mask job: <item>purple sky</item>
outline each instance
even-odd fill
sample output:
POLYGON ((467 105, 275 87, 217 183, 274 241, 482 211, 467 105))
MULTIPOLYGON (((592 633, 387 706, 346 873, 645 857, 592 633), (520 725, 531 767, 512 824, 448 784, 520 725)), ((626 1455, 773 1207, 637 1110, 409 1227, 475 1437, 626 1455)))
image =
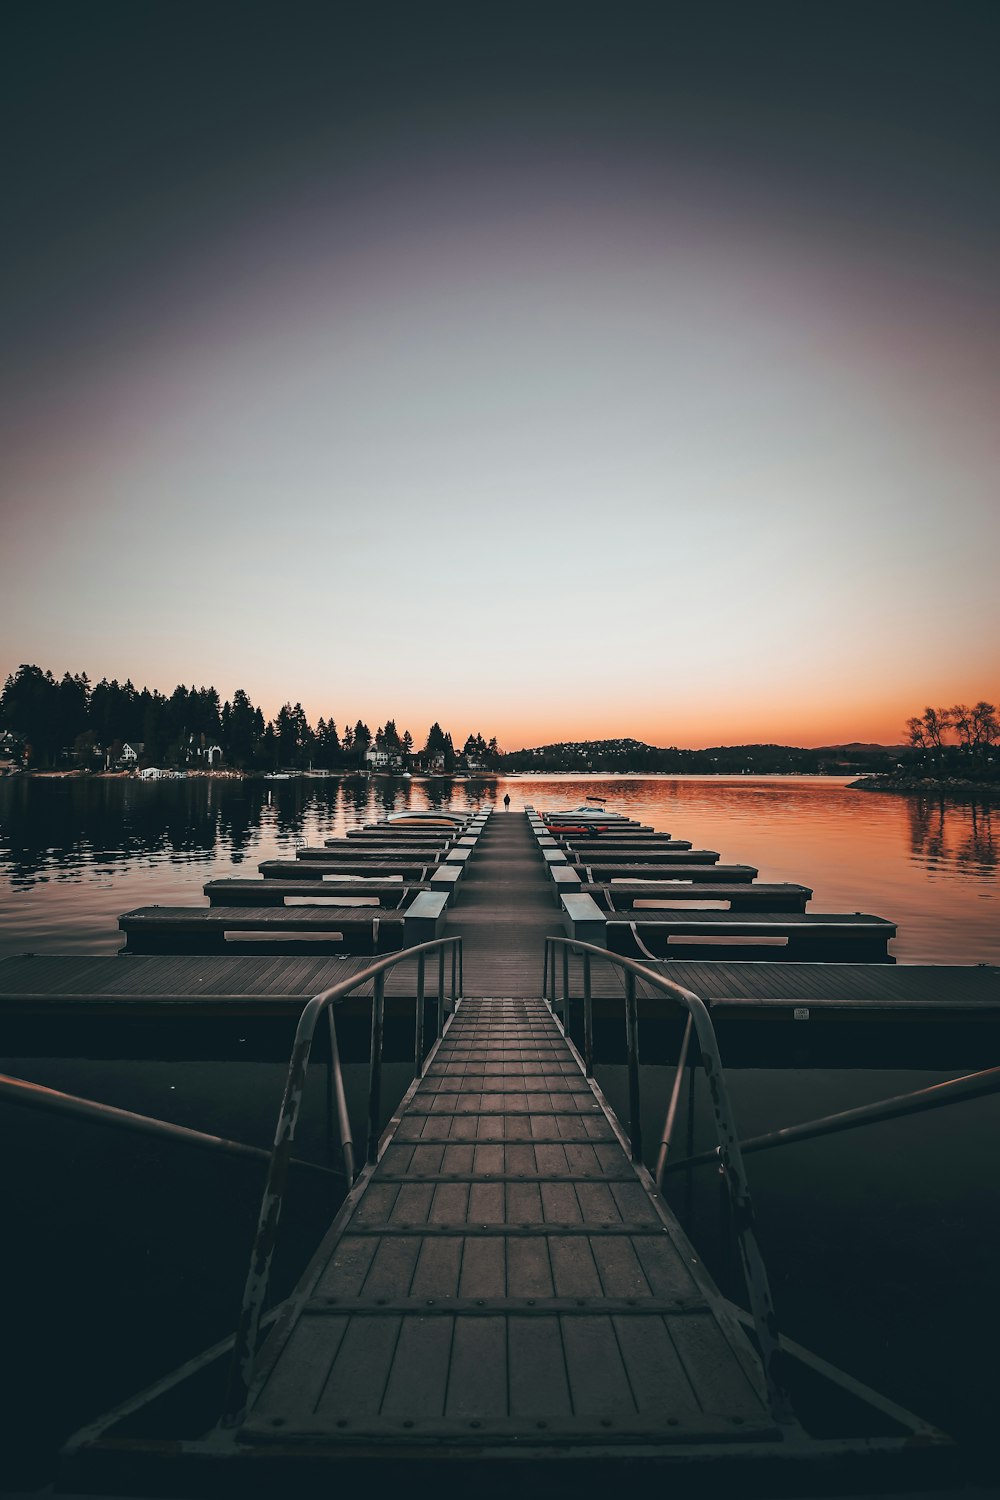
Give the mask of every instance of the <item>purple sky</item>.
POLYGON ((1000 695, 996 573, 998 541, 995 12, 959 4, 933 20, 893 7, 739 8, 681 20, 666 7, 412 8, 350 21, 326 8, 151 7, 25 16, 15 45, 13 189, 7 200, 0 674, 24 661, 171 688, 179 680, 245 688, 271 713, 287 698, 317 714, 497 733, 504 744, 627 733, 658 742, 898 740, 903 720, 926 703, 1000 695))

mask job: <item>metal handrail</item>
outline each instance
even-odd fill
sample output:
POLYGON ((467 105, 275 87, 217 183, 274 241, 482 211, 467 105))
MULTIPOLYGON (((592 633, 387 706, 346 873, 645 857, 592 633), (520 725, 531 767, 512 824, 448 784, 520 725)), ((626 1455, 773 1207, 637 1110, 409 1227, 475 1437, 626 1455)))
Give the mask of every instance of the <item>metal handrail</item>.
POLYGON ((709 1086, 719 1143, 719 1159, 732 1210, 771 1415, 783 1426, 793 1421, 789 1400, 779 1376, 779 1334, 765 1265, 757 1239, 753 1206, 714 1028, 707 1006, 698 995, 630 958, 573 938, 546 937, 543 995, 554 1006, 556 995, 556 947, 562 948, 564 1018, 569 1004, 569 951, 583 954, 584 985, 585 1069, 589 1078, 593 1071, 591 970, 591 954, 624 970, 628 1055, 629 1131, 632 1160, 642 1162, 638 1053, 637 976, 682 1005, 691 1019, 709 1086))
POLYGON ((368 1105, 367 1161, 373 1165, 378 1157, 381 1087, 385 972, 398 964, 416 958, 418 963, 415 1038, 415 1076, 421 1076, 423 1064, 423 1019, 426 957, 430 951, 438 954, 437 1035, 442 1034, 445 993, 445 950, 451 948, 451 998, 454 1007, 462 992, 462 939, 457 937, 438 938, 382 957, 361 972, 313 996, 302 1009, 295 1035, 245 1286, 239 1321, 235 1336, 223 1426, 235 1426, 243 1416, 253 1374, 262 1311, 266 1297, 295 1130, 302 1105, 309 1060, 316 1027, 325 1012, 329 1017, 332 1075, 344 1161, 349 1184, 355 1180, 354 1155, 336 1037, 333 1007, 364 983, 374 982, 368 1105))
MULTIPOLYGON (((232 1156, 263 1162, 270 1161, 270 1153, 265 1149, 74 1095, 52 1089, 34 1082, 2 1074, 0 1078, 0 1101, 19 1107, 39 1110, 85 1120, 95 1124, 124 1130, 232 1156)), ((341 1177, 345 1175, 319 1164, 292 1157, 290 1164, 329 1177, 341 1177)))
MULTIPOLYGON (((944 1107, 1000 1091, 1000 1066, 853 1108, 742 1140, 739 1145, 745 1155, 801 1141, 820 1138, 867 1125, 944 1107)), ((676 1161, 665 1167, 665 1172, 678 1171, 717 1160, 717 1151, 712 1149, 676 1161)))

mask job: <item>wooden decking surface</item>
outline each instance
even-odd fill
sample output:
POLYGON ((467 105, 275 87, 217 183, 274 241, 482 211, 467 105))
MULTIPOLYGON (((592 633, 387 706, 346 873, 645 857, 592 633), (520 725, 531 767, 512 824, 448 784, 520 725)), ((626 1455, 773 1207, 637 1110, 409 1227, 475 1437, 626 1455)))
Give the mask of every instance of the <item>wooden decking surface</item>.
POLYGON ((726 902, 732 911, 753 908, 771 911, 803 911, 812 894, 811 888, 794 883, 766 884, 688 881, 658 882, 653 886, 647 881, 620 881, 613 883, 581 883, 579 890, 610 910, 618 911, 635 907, 640 911, 648 910, 640 903, 649 902, 667 903, 726 902))
POLYGON ((675 1223, 648 1194, 546 1006, 539 999, 465 999, 401 1117, 381 1160, 316 1266, 298 1315, 266 1353, 264 1379, 237 1439, 241 1445, 466 1443, 620 1443, 625 1438, 660 1444, 749 1442, 775 1436, 749 1348, 695 1263, 675 1223))
POLYGON ((462 937, 464 953, 464 991, 467 996, 499 995, 540 996, 545 936, 563 934, 561 918, 554 899, 552 881, 523 814, 498 813, 490 819, 464 872, 459 904, 449 911, 444 932, 462 937))
POLYGON ((650 864, 635 863, 613 857, 607 861, 598 857, 578 863, 572 863, 571 867, 586 880, 592 882, 627 880, 642 880, 650 883, 658 881, 682 881, 743 883, 754 881, 758 873, 757 867, 741 864, 718 864, 716 855, 697 863, 671 858, 662 862, 664 868, 660 869, 650 864))
POLYGON ((569 847, 565 850, 567 861, 575 867, 590 866, 604 870, 613 865, 620 865, 629 873, 639 872, 652 866, 666 869, 673 865, 715 865, 720 857, 717 851, 694 849, 688 844, 678 842, 670 849, 663 847, 653 850, 644 850, 640 847, 617 846, 610 843, 584 851, 569 847))
MULTIPOLYGON (((857 963, 681 960, 642 961, 646 967, 704 998, 714 1017, 774 1009, 789 1012, 804 1006, 826 1011, 897 1012, 935 1010, 958 1017, 964 1011, 1000 1013, 1000 968, 986 965, 892 965, 857 963)), ((599 998, 618 998, 624 996, 624 978, 622 972, 595 960, 592 967, 592 993, 599 998)), ((639 978, 636 995, 669 1014, 674 1008, 666 996, 639 978)), ((571 998, 579 1000, 583 992, 583 969, 579 957, 568 959, 571 998)), ((561 995, 562 971, 560 966, 556 981, 561 995)))
POLYGON ((718 854, 711 851, 693 851, 690 841, 677 839, 667 840, 648 840, 645 836, 628 839, 608 835, 596 841, 558 840, 559 845, 564 849, 573 862, 585 862, 590 856, 630 858, 640 862, 650 861, 655 862, 662 856, 686 855, 689 860, 698 862, 708 854, 718 859, 718 854))
POLYGON ((374 899, 382 904, 397 906, 421 891, 432 889, 428 882, 405 882, 401 880, 359 878, 355 880, 318 879, 314 878, 295 881, 284 879, 218 879, 207 882, 203 889, 212 905, 282 905, 289 900, 304 898, 312 900, 374 899))
MULTIPOLYGON (((295 1018, 308 999, 369 967, 371 956, 210 956, 196 955, 87 957, 29 955, 0 959, 0 1017, 34 1014, 43 1009, 46 1014, 89 1015, 112 1012, 135 1014, 280 1015, 295 1018)), ((385 993, 412 999, 416 992, 416 962, 404 961, 388 972, 385 993)), ((370 982, 357 990, 359 998, 371 996, 370 982)))
POLYGON ((318 851, 318 857, 307 860, 266 860, 259 863, 258 870, 265 879, 316 880, 334 880, 339 876, 355 875, 364 878, 386 878, 393 876, 420 881, 424 880, 439 862, 436 858, 396 859, 366 858, 362 855, 354 858, 341 858, 330 851, 318 851))

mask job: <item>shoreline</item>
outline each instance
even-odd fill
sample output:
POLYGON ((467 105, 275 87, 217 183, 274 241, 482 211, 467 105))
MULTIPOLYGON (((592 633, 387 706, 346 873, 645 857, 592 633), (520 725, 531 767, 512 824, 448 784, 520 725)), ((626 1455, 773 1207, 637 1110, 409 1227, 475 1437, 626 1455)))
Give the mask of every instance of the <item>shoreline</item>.
POLYGON ((934 777, 918 778, 899 776, 872 775, 863 777, 848 784, 850 789, 906 795, 921 795, 952 796, 1000 802, 1000 781, 979 781, 957 777, 934 777))

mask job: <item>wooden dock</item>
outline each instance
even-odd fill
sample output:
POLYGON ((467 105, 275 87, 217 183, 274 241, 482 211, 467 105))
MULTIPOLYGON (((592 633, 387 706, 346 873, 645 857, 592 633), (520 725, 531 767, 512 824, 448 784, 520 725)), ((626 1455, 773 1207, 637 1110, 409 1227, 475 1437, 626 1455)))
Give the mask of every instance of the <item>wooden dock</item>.
MULTIPOLYGON (((867 1407, 863 1435, 839 1437, 809 1435, 769 1382, 737 1310, 721 1297, 627 1140, 559 1021, 540 997, 544 941, 564 931, 545 854, 523 814, 491 817, 463 873, 462 902, 445 913, 444 932, 463 941, 465 982, 459 1007, 402 1103, 260 1351, 248 1402, 234 1425, 186 1417, 184 1434, 165 1440, 163 1410, 178 1410, 182 1393, 227 1356, 217 1349, 78 1436, 67 1451, 63 1481, 78 1488, 127 1487, 129 1492, 324 1494, 340 1480, 473 1485, 487 1494, 505 1494, 521 1475, 560 1493, 589 1493, 632 1474, 657 1473, 676 1497, 704 1496, 721 1483, 746 1495, 828 1493, 832 1486, 927 1475, 947 1446, 940 1434, 823 1365, 832 1392, 867 1407)), ((663 967, 712 994, 719 1007, 785 1005, 775 971, 786 975, 789 1003, 809 984, 822 1004, 817 970, 858 980, 857 997, 887 999, 886 985, 906 1004, 905 970, 864 965, 674 963, 663 967)), ((594 994, 621 1004, 621 973, 596 963, 594 994)), ((1000 1019, 994 974, 974 1002, 1000 1019)), ((119 959, 121 970, 159 960, 119 959)), ((569 969, 571 1003, 580 966, 569 969)))
POLYGON ((320 1443, 333 1452, 365 1443, 412 1450, 415 1462, 428 1445, 641 1443, 663 1449, 701 1443, 746 1444, 779 1438, 754 1356, 672 1219, 629 1160, 613 1120, 587 1080, 547 1006, 537 999, 465 999, 418 1087, 411 1092, 381 1159, 318 1256, 297 1307, 269 1348, 253 1404, 235 1439, 243 1449, 320 1443))

